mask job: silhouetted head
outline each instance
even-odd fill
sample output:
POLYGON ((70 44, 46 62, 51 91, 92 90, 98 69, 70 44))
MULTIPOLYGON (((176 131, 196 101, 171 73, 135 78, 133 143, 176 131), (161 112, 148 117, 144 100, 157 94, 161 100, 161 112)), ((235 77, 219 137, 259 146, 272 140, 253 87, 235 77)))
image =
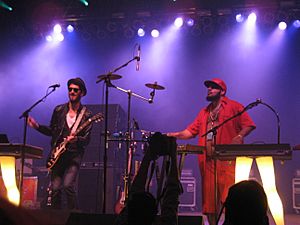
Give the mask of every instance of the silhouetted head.
POLYGON ((136 192, 138 193, 134 193, 129 197, 127 207, 128 205, 128 224, 131 225, 151 225, 153 222, 157 213, 157 208, 156 201, 152 194, 148 192, 136 192))
POLYGON ((242 181, 230 187, 228 195, 225 202, 225 220, 223 225, 269 225, 267 214, 268 204, 266 195, 262 186, 257 182, 253 180, 245 180, 247 181, 242 181))

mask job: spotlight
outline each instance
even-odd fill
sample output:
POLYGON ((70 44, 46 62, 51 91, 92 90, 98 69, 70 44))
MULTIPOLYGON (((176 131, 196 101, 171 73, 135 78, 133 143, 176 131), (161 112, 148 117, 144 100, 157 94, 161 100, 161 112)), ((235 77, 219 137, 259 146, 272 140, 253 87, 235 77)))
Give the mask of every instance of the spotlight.
POLYGON ((183 24, 183 19, 180 17, 179 17, 175 19, 174 23, 175 27, 180 28, 183 24))
POLYGON ((194 20, 191 18, 189 18, 186 22, 187 25, 191 27, 192 26, 194 25, 194 20))
POLYGON ((278 24, 278 28, 281 30, 285 30, 287 28, 287 24, 285 22, 281 22, 278 24))
POLYGON ((255 13, 251 13, 250 15, 249 13, 248 20, 250 24, 254 24, 256 21, 257 17, 255 13))
POLYGON ((72 25, 68 25, 67 27, 67 31, 70 33, 74 31, 74 27, 72 25))
POLYGON ((295 20, 293 23, 293 25, 295 28, 299 28, 300 26, 300 21, 299 20, 295 20))
POLYGON ((143 37, 145 34, 145 32, 143 28, 139 28, 137 32, 137 33, 139 37, 143 37))
POLYGON ((62 28, 61 25, 57 24, 53 27, 54 34, 55 33, 61 33, 62 32, 62 28))
POLYGON ((48 42, 52 42, 53 40, 52 36, 51 35, 47 35, 46 38, 47 43, 48 42))
POLYGON ((9 11, 12 11, 14 9, 5 3, 6 2, 0 1, 0 2, 0 7, 2 7, 9 11))
POLYGON ((242 14, 237 14, 236 16, 236 20, 239 24, 240 23, 244 21, 244 16, 243 18, 242 14))
POLYGON ((54 33, 52 37, 53 37, 53 41, 56 42, 62 42, 64 39, 64 35, 61 33, 54 33))
POLYGON ((88 1, 84 0, 80 0, 81 3, 87 7, 89 5, 88 1))
POLYGON ((157 29, 153 29, 151 32, 151 36, 155 38, 159 37, 159 31, 157 29))

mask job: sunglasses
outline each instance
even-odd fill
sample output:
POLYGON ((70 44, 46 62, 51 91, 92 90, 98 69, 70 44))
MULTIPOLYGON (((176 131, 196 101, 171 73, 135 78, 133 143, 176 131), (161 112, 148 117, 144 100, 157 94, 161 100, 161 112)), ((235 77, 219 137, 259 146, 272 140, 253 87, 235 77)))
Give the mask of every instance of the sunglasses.
POLYGON ((75 88, 68 88, 69 92, 73 91, 72 90, 76 93, 81 89, 75 88))

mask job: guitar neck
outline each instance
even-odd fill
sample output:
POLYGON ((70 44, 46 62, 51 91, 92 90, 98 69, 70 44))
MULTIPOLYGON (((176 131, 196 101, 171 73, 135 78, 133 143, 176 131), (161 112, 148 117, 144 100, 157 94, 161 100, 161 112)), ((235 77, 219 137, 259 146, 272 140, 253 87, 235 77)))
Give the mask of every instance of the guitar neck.
POLYGON ((90 119, 86 121, 80 126, 79 126, 77 130, 75 131, 74 136, 78 135, 83 129, 91 123, 91 120, 90 119))

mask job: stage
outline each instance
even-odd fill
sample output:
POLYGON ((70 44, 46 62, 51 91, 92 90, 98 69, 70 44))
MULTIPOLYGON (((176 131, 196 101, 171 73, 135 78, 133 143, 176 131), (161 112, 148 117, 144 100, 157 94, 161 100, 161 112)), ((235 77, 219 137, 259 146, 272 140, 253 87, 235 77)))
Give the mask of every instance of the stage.
MULTIPOLYGON (((74 211, 52 210, 29 210, 30 214, 43 224, 48 225, 94 225, 98 224, 105 225, 110 225, 114 224, 115 218, 116 220, 117 215, 109 214, 105 214, 83 213, 79 211, 75 212, 74 211)), ((208 225, 206 217, 201 214, 197 213, 198 214, 192 213, 185 213, 179 215, 179 225, 183 225, 187 224, 192 225, 208 225)), ((285 225, 300 225, 300 214, 285 214, 285 225)), ((269 213, 269 219, 270 225, 275 225, 275 224, 272 218, 269 213)), ((222 215, 222 217, 218 224, 223 224, 224 219, 222 215)))

